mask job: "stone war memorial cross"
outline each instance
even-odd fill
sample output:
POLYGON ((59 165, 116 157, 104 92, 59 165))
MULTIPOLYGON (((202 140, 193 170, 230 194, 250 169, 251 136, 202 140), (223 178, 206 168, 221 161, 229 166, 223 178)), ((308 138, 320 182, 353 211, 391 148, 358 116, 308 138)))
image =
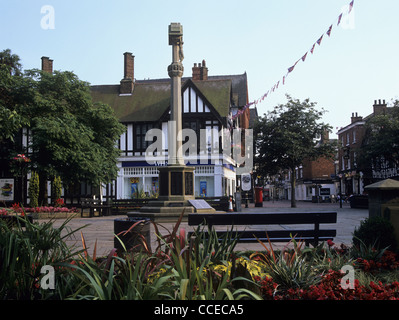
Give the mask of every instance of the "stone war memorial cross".
POLYGON ((148 205, 142 208, 140 212, 155 218, 177 218, 184 209, 185 214, 197 212, 214 212, 216 211, 203 200, 195 200, 194 191, 194 167, 185 165, 183 156, 182 145, 182 108, 181 79, 183 75, 184 69, 182 62, 184 58, 183 49, 183 26, 179 23, 171 23, 168 29, 169 45, 172 45, 172 62, 168 67, 168 74, 171 79, 171 99, 170 103, 171 109, 170 113, 171 117, 168 123, 168 165, 164 167, 159 167, 159 195, 158 200, 150 201, 148 205), (198 201, 204 202, 204 204, 198 203, 198 201))

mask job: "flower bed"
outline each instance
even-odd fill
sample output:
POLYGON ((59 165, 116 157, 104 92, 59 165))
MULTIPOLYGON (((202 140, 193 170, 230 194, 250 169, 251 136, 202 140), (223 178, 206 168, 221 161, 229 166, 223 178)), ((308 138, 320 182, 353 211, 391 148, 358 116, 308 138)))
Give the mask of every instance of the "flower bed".
POLYGON ((329 270, 329 272, 322 277, 321 282, 317 285, 313 285, 305 289, 293 288, 283 291, 278 291, 279 285, 270 278, 260 279, 259 277, 256 279, 261 286, 261 290, 263 298, 269 300, 399 300, 399 282, 395 281, 388 284, 383 284, 380 280, 377 284, 372 281, 370 281, 368 285, 360 285, 359 280, 355 279, 353 289, 344 289, 341 285, 341 280, 344 275, 340 271, 329 270))
POLYGON ((26 214, 31 214, 35 218, 40 218, 55 217, 53 218, 61 217, 65 217, 70 214, 74 214, 78 212, 78 209, 74 207, 69 208, 62 206, 41 206, 32 208, 30 207, 22 207, 18 204, 13 204, 11 208, 0 208, 0 216, 9 215, 19 215, 23 216, 26 214))
MULTIPOLYGON (((257 252, 235 252, 236 240, 234 232, 225 234, 221 240, 214 229, 209 227, 205 238, 202 227, 198 227, 193 238, 187 239, 184 228, 179 228, 180 220, 169 234, 161 235, 158 231, 159 225, 153 223, 158 245, 147 247, 145 237, 141 238, 141 252, 112 249, 106 257, 96 257, 96 245, 89 251, 81 234, 83 250, 66 245, 61 230, 67 226, 68 218, 60 228, 52 229, 50 220, 40 223, 26 222, 26 228, 13 230, 0 223, 0 244, 5 242, 4 248, 21 263, 16 264, 11 258, 3 268, 11 272, 0 273, 0 299, 107 299, 124 300, 133 299, 156 300, 221 300, 228 299, 301 300, 399 300, 399 262, 397 253, 388 250, 363 246, 357 247, 335 246, 333 242, 324 243, 317 247, 306 247, 294 239, 282 250, 274 250, 271 244, 258 243, 264 250, 257 252), (38 284, 41 276, 40 268, 50 263, 56 270, 57 291, 42 290, 38 284), (353 278, 348 279, 342 270, 353 270, 353 278), (31 249, 37 253, 31 254, 31 249)), ((80 229, 68 231, 70 235, 80 229)))
MULTIPOLYGON (((329 243, 327 248, 307 248, 305 253, 297 250, 297 248, 290 252, 280 253, 280 257, 273 259, 270 254, 275 256, 274 251, 268 251, 266 258, 266 270, 272 270, 276 275, 275 279, 272 275, 266 277, 255 276, 254 280, 260 285, 262 297, 266 300, 399 300, 399 262, 397 253, 385 249, 377 250, 371 247, 360 250, 355 247, 351 248, 341 245, 340 248, 332 247, 333 243, 329 243), (302 285, 298 285, 301 279, 296 278, 294 287, 287 286, 287 279, 281 278, 279 273, 283 267, 275 265, 282 262, 277 260, 282 258, 285 262, 281 265, 286 266, 287 276, 294 278, 300 273, 308 272, 314 279, 318 279, 313 285, 302 280, 302 285), (351 268, 354 276, 352 286, 349 286, 349 282, 341 283, 347 279, 346 274, 338 266, 345 266, 351 268), (312 258, 301 260, 305 265, 301 266, 293 262, 310 253, 312 258), (360 253, 371 258, 355 257, 360 253)), ((259 260, 260 255, 255 253, 254 257, 259 260)))

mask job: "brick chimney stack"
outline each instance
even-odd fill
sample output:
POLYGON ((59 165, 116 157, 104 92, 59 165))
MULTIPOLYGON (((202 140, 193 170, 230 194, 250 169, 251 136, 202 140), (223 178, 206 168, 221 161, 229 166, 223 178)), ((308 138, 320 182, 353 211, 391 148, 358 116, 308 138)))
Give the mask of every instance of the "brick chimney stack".
POLYGON ((196 63, 194 63, 194 65, 192 69, 192 80, 196 81, 200 80, 200 67, 196 65, 198 64, 196 63))
POLYGON ((120 82, 120 94, 130 94, 133 92, 134 86, 134 56, 129 52, 125 52, 124 55, 124 77, 120 82))
POLYGON ((386 113, 387 105, 384 99, 381 103, 381 99, 379 99, 377 104, 377 100, 374 101, 373 110, 374 115, 379 115, 384 114, 386 113))
POLYGON ((207 80, 208 78, 208 67, 207 69, 205 60, 202 60, 202 64, 200 63, 199 62, 197 67, 197 63, 194 63, 194 67, 192 69, 192 80, 196 81, 207 80))
POLYGON ((357 111, 356 113, 352 113, 351 122, 352 123, 359 122, 357 121, 362 121, 363 117, 362 119, 362 116, 358 116, 358 115, 357 111))
POLYGON ((202 66, 200 70, 201 81, 202 80, 208 80, 208 67, 207 69, 205 60, 202 60, 202 66))
POLYGON ((49 59, 49 57, 44 57, 44 55, 41 59, 42 61, 41 70, 45 72, 52 73, 53 71, 53 60, 49 59))

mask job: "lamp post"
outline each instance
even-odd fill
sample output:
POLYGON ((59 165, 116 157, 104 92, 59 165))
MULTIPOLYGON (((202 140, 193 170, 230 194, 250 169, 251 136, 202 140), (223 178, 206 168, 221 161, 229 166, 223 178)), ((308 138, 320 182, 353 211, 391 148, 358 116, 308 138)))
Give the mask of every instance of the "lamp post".
POLYGON ((340 204, 340 208, 342 208, 342 174, 339 174, 338 177, 339 177, 340 187, 340 198, 339 200, 340 204))

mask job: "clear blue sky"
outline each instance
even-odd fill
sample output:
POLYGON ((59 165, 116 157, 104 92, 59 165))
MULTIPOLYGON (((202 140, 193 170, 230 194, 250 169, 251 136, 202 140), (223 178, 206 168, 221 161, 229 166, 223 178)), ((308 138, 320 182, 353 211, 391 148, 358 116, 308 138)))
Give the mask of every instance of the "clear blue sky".
POLYGON ((355 0, 351 21, 345 24, 346 28, 336 26, 338 16, 351 0, 287 0, 283 1, 253 0, 242 1, 232 0, 173 1, 157 0, 139 1, 133 0, 99 1, 16 0, 10 1, 0 0, 0 51, 8 48, 20 56, 24 69, 41 68, 41 56, 48 56, 54 60, 54 70, 72 70, 81 79, 93 84, 117 84, 123 76, 123 53, 129 51, 135 55, 135 79, 153 78, 167 78, 167 67, 171 61, 171 48, 168 44, 168 25, 172 22, 180 22, 183 26, 185 76, 190 76, 193 63, 206 60, 210 75, 239 74, 247 72, 249 96, 251 101, 258 99, 280 80, 280 84, 277 90, 257 106, 259 114, 263 114, 277 104, 286 102, 285 93, 302 100, 308 98, 327 110, 324 120, 334 127, 334 138, 338 127, 348 125, 352 111, 364 116, 371 114, 373 101, 379 99, 389 100, 399 98, 399 74, 397 68, 399 45, 397 34, 399 30, 398 14, 399 10, 399 0, 355 0), (40 11, 45 4, 54 7, 54 29, 43 29, 41 23, 46 14, 40 11), (305 62, 300 61, 289 75, 283 87, 281 81, 288 68, 304 55, 323 33, 321 46, 316 45, 313 56, 309 51, 305 62), (333 22, 331 38, 324 34, 333 22))

